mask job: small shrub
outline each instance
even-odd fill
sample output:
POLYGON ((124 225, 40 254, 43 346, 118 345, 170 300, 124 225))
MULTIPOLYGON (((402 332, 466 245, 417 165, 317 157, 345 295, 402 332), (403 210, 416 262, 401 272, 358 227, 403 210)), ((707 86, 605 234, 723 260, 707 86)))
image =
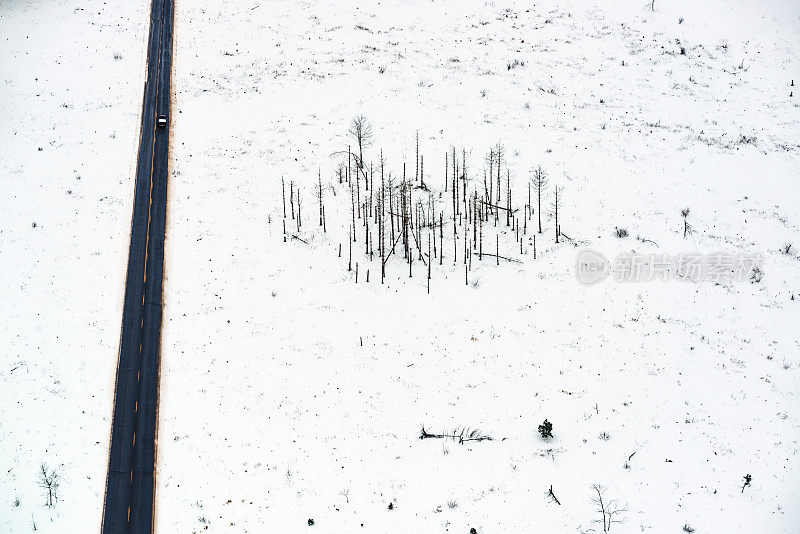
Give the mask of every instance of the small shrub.
POLYGON ((757 137, 755 136, 750 136, 742 134, 741 133, 738 142, 739 144, 743 144, 756 145, 757 141, 757 137))
POLYGON ((695 532, 695 529, 688 524, 685 524, 683 527, 683 531, 687 533, 691 533, 695 532))
POLYGON ((604 431, 599 434, 599 438, 604 441, 608 441, 609 440, 611 436, 606 432, 604 431))
POLYGON ((618 238, 624 238, 628 237, 629 233, 626 228, 622 228, 616 227, 615 230, 615 236, 618 238))
POLYGON ((752 268, 750 279, 751 283, 760 283, 762 279, 764 274, 760 267, 756 265, 752 268))
POLYGON ((788 243, 784 245, 781 250, 783 254, 790 254, 792 246, 792 243, 788 243))
POLYGON ((552 423, 545 419, 542 424, 538 425, 538 431, 543 439, 545 439, 549 437, 553 437, 552 431, 553 427, 552 423))

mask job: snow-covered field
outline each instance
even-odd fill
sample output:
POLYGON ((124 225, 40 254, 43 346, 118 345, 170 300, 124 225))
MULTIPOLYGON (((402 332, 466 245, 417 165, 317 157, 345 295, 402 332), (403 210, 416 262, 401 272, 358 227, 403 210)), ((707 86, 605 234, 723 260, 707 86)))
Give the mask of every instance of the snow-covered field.
MULTIPOLYGON (((175 171, 171 186, 159 441, 158 522, 159 531, 270 532, 538 532, 603 532, 591 500, 593 483, 628 508, 613 531, 796 532, 800 525, 800 486, 797 317, 798 257, 777 251, 784 243, 798 243, 798 108, 789 83, 798 71, 798 9, 790 2, 661 3, 652 12, 636 0, 595 6, 483 2, 323 3, 223 1, 202 7, 180 2, 177 9, 175 171), (358 286, 347 266, 350 199, 335 175, 352 117, 361 112, 371 120, 376 140, 365 158, 377 165, 381 148, 396 177, 405 161, 413 171, 417 129, 427 175, 438 193, 444 180, 444 154, 450 147, 465 148, 472 177, 483 174, 483 154, 500 141, 506 148, 515 194, 523 197, 532 168, 540 163, 563 190, 562 232, 609 257, 625 251, 761 253, 765 275, 760 283, 656 282, 583 286, 574 278, 576 247, 553 243, 553 222, 548 213, 537 261, 528 253, 522 264, 476 263, 465 286, 463 264, 434 269, 430 297, 422 267, 410 280, 402 263, 389 263, 386 285, 379 285, 379 261, 364 257, 361 228, 353 256, 362 269, 358 286), (300 185, 305 221, 300 232, 290 218, 288 230, 309 243, 282 238, 281 177, 300 185), (471 425, 492 436, 494 441, 466 444, 418 437, 421 425, 434 432, 471 425), (320 169, 326 192, 327 234, 317 227, 314 187, 320 169), (687 207, 696 232, 684 241, 680 210, 687 207), (554 423, 554 438, 544 441, 536 430, 545 417, 554 423), (627 240, 612 236, 616 226, 630 230, 627 240), (546 496, 551 485, 561 505, 546 496)), ((450 213, 447 193, 437 209, 450 213)))
MULTIPOLYGON (((626 510, 614 516, 613 532, 797 532, 800 527, 800 349, 798 343, 800 114, 791 79, 800 80, 800 11, 794 1, 660 2, 618 0, 591 5, 575 2, 293 2, 245 3, 221 0, 210 3, 176 2, 172 159, 168 222, 157 485, 157 532, 603 532, 591 489, 597 483, 626 510), (443 193, 445 152, 464 149, 473 188, 480 185, 488 151, 503 144, 516 207, 521 209, 533 167, 541 164, 551 179, 544 204, 549 207, 555 186, 563 187, 559 221, 568 239, 555 244, 553 215, 545 208, 536 261, 530 249, 535 213, 520 253, 504 223, 498 224, 500 253, 522 263, 474 260, 465 285, 463 262, 452 265, 452 235, 445 235, 445 262, 432 266, 431 293, 419 261, 410 279, 401 255, 388 262, 386 284, 380 285, 380 259, 365 256, 360 222, 352 260, 360 265, 359 283, 347 268, 351 194, 336 174, 353 115, 368 116, 376 139, 364 158, 378 165, 381 150, 395 177, 405 163, 414 175, 416 131, 434 199, 449 232, 450 193, 443 193), (576 256, 586 246, 610 258, 624 252, 761 254, 763 277, 759 283, 698 281, 579 284, 575 274, 576 256), (288 242, 283 239, 282 177, 302 194, 303 226, 287 217, 288 242), (419 438, 421 426, 438 433, 469 425, 494 438, 481 443, 419 438), (317 226, 314 193, 320 171, 324 188, 327 233, 317 226), (546 417, 555 435, 545 441, 536 430, 546 417), (682 208, 695 231, 684 239, 682 208), (628 229, 628 238, 614 237, 615 227, 628 229)), ((1 103, 15 118, 0 125, 0 255, 6 275, 0 286, 0 531, 28 532, 32 514, 40 531, 83 532, 99 526, 124 279, 147 21, 146 6, 29 5, 13 2, 0 4, 0 25, 10 39, 2 47, 1 103), (63 472, 59 503, 48 510, 35 483, 42 461, 63 472)))
POLYGON ((139 2, 113 6, 100 2, 26 2, 13 0, 0 3, 0 107, 4 119, 0 120, 0 325, 0 532, 32 532, 34 522, 38 532, 85 532, 99 530, 104 490, 129 233, 145 59, 147 7, 139 2), (38 481, 42 463, 57 472, 61 483, 54 509, 47 508, 38 481))

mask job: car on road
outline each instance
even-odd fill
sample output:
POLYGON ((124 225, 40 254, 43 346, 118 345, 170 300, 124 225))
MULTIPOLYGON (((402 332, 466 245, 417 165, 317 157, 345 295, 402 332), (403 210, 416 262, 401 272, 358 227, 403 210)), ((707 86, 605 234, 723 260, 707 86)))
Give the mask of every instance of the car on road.
POLYGON ((159 128, 163 128, 167 126, 167 116, 165 115, 158 115, 157 120, 157 125, 159 128))

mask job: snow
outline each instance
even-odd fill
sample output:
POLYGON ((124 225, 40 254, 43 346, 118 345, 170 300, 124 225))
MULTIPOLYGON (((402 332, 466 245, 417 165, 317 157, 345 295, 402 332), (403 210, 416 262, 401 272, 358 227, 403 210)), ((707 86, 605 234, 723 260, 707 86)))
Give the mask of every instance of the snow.
MULTIPOLYGON (((793 1, 659 2, 653 12, 642 1, 556 2, 306 2, 240 3, 222 0, 208 4, 176 3, 173 129, 159 420, 156 529, 161 532, 525 532, 601 532, 591 486, 598 483, 627 510, 613 532, 761 532, 794 532, 800 524, 798 273, 798 108, 790 84, 798 69, 799 14, 793 1), (361 226, 352 249, 360 280, 348 271, 349 190, 335 174, 354 114, 370 118, 376 136, 366 158, 377 166, 381 149, 394 176, 415 168, 414 136, 419 130, 426 180, 437 197, 444 184, 444 152, 465 149, 470 178, 482 178, 485 154, 500 141, 505 147, 516 207, 522 206, 533 167, 543 165, 552 186, 563 186, 562 230, 580 244, 554 243, 554 222, 547 208, 533 260, 529 226, 523 255, 500 221, 500 252, 522 263, 474 260, 465 285, 462 240, 453 266, 449 191, 436 201, 445 218, 445 261, 433 264, 430 296, 421 262, 410 279, 401 255, 391 260, 381 286, 379 260, 365 256, 361 226), (759 253, 765 275, 760 283, 698 281, 580 284, 575 275, 576 254, 586 246, 612 259, 619 253, 759 253), (301 189, 303 225, 287 217, 289 239, 284 243, 281 178, 301 189), (419 438, 422 425, 433 433, 471 426, 494 438, 481 443, 419 438), (327 233, 317 227, 314 189, 320 171, 325 188, 327 233), (546 418, 554 424, 554 438, 543 441, 536 428, 546 418), (683 239, 683 207, 696 232, 683 239), (630 238, 614 238, 614 227, 628 228, 630 238)), ((21 30, 27 7, 2 6, 0 24, 14 30, 2 64, 27 52, 41 55, 37 63, 12 65, 0 97, 31 116, 27 122, 3 123, 2 163, 6 202, 1 209, 0 255, 13 266, 0 288, 4 308, 0 406, 0 500, 20 494, 23 504, 0 514, 12 532, 28 530, 31 511, 57 532, 100 522, 142 84, 145 8, 122 7, 93 17, 61 7, 37 13, 39 23, 21 30), (42 42, 55 16, 79 27, 123 17, 140 22, 105 27, 94 48, 122 52, 121 61, 89 51, 69 33, 58 47, 73 74, 91 66, 114 78, 99 110, 96 93, 76 90, 53 74, 43 84, 48 105, 40 108, 28 70, 55 56, 56 40, 42 42), (39 462, 64 468, 62 501, 47 511, 34 482, 39 462), (70 206, 68 188, 88 202, 70 206)), ((73 81, 90 87, 94 73, 73 81)), ((484 230, 493 250, 494 226, 484 230)))
POLYGON ((0 3, 0 104, 4 117, 0 124, 0 257, 3 273, 0 290, 0 532, 31 532, 34 521, 39 532, 85 532, 88 524, 99 530, 104 492, 119 337, 144 72, 147 19, 145 6, 130 3, 112 8, 100 2, 88 4, 71 1, 35 3, 13 1, 0 3), (37 483, 42 462, 57 471, 61 483, 55 508, 48 509, 37 483))
MULTIPOLYGON (((796 304, 797 258, 776 251, 783 243, 797 241, 797 112, 788 84, 797 67, 797 15, 792 3, 657 4, 654 13, 633 1, 594 7, 484 3, 336 3, 335 7, 285 1, 247 7, 224 1, 212 6, 179 6, 177 14, 175 174, 171 190, 159 450, 158 527, 162 530, 233 532, 303 532, 310 517, 322 532, 426 532, 599 531, 590 487, 597 482, 629 509, 615 531, 679 532, 687 524, 701 532, 790 532, 799 522, 796 304), (611 258, 622 251, 762 253, 766 275, 761 284, 661 283, 579 285, 573 273, 577 248, 553 243, 553 221, 548 217, 538 260, 497 266, 491 260, 475 266, 465 287, 463 265, 434 268, 429 297, 422 267, 409 279, 402 264, 390 265, 386 286, 379 285, 379 263, 364 256, 362 229, 353 254, 361 269, 359 285, 348 270, 349 191, 335 175, 351 118, 361 112, 372 120, 376 139, 367 159, 377 165, 382 150, 396 177, 405 161, 414 173, 414 133, 419 130, 429 184, 441 191, 446 150, 465 147, 472 176, 482 175, 482 156, 499 141, 505 145, 516 195, 523 195, 532 166, 540 163, 564 190, 563 231, 611 258), (295 238, 283 243, 280 177, 301 187, 305 223, 295 238), (492 441, 466 444, 418 439, 421 425, 436 433, 470 425, 492 436, 492 441), (319 232, 313 188, 320 170, 327 193, 327 233, 319 232), (680 209, 689 206, 698 232, 683 241, 680 209), (547 417, 554 425, 554 439, 544 442, 535 429, 547 417), (627 241, 611 235, 618 224, 632 231, 627 241), (660 248, 634 241, 635 234, 654 240, 660 248), (742 492, 743 475, 751 473, 754 482, 742 492), (546 497, 551 483, 561 506, 546 497), (755 145, 740 142, 740 135, 757 137, 755 145)), ((446 194, 437 208, 450 213, 446 194)))

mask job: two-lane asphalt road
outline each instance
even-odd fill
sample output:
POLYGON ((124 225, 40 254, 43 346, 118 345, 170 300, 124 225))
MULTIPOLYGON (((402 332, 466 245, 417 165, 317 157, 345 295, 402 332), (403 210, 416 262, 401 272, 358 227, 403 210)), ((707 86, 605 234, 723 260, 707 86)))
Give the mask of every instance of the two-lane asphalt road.
POLYGON ((165 127, 157 127, 157 116, 164 115, 169 123, 173 20, 173 0, 152 0, 147 69, 134 197, 129 256, 122 324, 102 530, 103 534, 134 533, 150 534, 153 530, 155 483, 154 478, 158 403, 160 334, 162 314, 162 293, 168 169, 169 124, 165 127))

